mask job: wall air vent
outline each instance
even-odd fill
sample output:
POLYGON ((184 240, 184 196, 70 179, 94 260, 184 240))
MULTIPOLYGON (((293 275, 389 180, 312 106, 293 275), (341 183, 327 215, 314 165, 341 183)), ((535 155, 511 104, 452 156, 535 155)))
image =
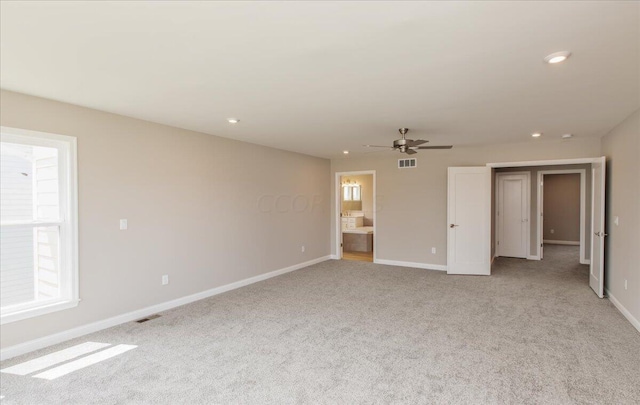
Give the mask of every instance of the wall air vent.
POLYGON ((402 169, 407 168, 415 168, 417 165, 417 159, 415 158, 412 158, 408 159, 399 159, 398 162, 398 168, 402 169))

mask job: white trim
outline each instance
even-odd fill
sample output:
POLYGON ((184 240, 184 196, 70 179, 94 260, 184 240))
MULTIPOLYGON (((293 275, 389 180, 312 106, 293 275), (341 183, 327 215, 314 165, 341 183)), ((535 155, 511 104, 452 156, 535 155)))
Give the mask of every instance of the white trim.
POLYGON ((633 316, 611 293, 608 289, 605 288, 605 292, 607 297, 613 304, 631 324, 640 332, 640 321, 633 316))
POLYGON ((578 164, 588 164, 601 162, 601 157, 595 157, 593 158, 586 158, 564 159, 553 160, 531 161, 509 162, 488 163, 485 165, 494 168, 507 168, 516 167, 539 166, 567 165, 578 164))
POLYGON ((6 142, 16 142, 27 145, 52 147, 58 150, 59 189, 60 201, 59 235, 60 245, 66 248, 60 252, 60 271, 61 298, 54 303, 49 303, 39 307, 26 307, 21 311, 0 315, 0 324, 4 324, 78 306, 80 300, 79 291, 78 204, 77 141, 76 137, 9 127, 0 126, 1 139, 6 142))
POLYGON ((0 319, 0 325, 4 325, 9 323, 43 315, 59 311, 76 307, 80 301, 79 299, 73 299, 71 300, 58 300, 48 303, 42 303, 38 306, 27 307, 14 312, 2 315, 0 319))
MULTIPOLYGON (((544 175, 565 174, 580 174, 580 239, 579 243, 580 249, 579 260, 581 264, 587 264, 586 262, 591 260, 586 257, 586 238, 585 234, 586 226, 586 169, 577 169, 551 170, 541 170, 537 172, 537 212, 536 212, 538 224, 537 229, 537 236, 538 256, 543 257, 541 244, 543 243, 543 222, 542 218, 543 210, 543 187, 544 175)), ((592 193, 593 196, 593 188, 592 193)))
POLYGON ((500 182, 500 177, 506 177, 512 175, 525 176, 526 189, 525 198, 527 220, 526 221, 526 247, 525 258, 529 259, 531 256, 531 220, 530 216, 531 208, 531 171, 521 171, 519 172, 499 172, 495 173, 495 242, 494 249, 496 258, 500 256, 498 245, 500 237, 499 216, 498 214, 499 210, 500 182))
POLYGON ((4 360, 56 344, 91 333, 132 321, 160 312, 168 310, 229 291, 316 264, 330 259, 329 255, 322 257, 263 274, 190 295, 109 318, 80 326, 74 328, 5 348, 0 351, 0 360, 4 360))
POLYGON ((529 255, 528 257, 527 255, 527 260, 541 260, 539 255, 529 255))
POLYGON ((431 270, 443 271, 447 271, 447 266, 445 265, 430 264, 426 263, 412 262, 400 261, 381 259, 376 259, 373 263, 379 264, 404 267, 424 269, 431 270))
POLYGON ((578 241, 570 241, 552 240, 543 240, 543 243, 548 244, 565 245, 580 246, 580 242, 578 241))
POLYGON ((335 254, 331 254, 333 255, 330 255, 330 259, 333 260, 340 260, 340 259, 339 255, 335 254))
POLYGON ((376 205, 377 201, 377 191, 376 170, 367 170, 363 171, 335 172, 335 224, 336 228, 335 233, 336 243, 335 248, 336 248, 334 256, 337 256, 338 260, 342 258, 342 249, 341 245, 342 241, 341 206, 341 186, 340 177, 343 176, 369 175, 373 175, 373 257, 374 262, 376 261, 377 251, 377 209, 376 205))

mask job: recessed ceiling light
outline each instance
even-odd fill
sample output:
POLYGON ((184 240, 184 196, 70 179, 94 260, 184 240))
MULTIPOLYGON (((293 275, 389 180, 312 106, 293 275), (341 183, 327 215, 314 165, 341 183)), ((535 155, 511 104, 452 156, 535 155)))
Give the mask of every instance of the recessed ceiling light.
POLYGON ((239 119, 233 118, 228 118, 227 121, 232 124, 235 124, 239 122, 239 119))
POLYGON ((542 133, 541 132, 537 132, 530 135, 535 138, 541 137, 542 133))
POLYGON ((567 139, 572 138, 573 136, 573 134, 564 134, 563 133, 562 138, 567 139))
POLYGON ((547 55, 544 59, 545 62, 550 64, 554 64, 562 62, 566 60, 571 54, 569 51, 559 51, 561 52, 557 52, 547 55))
POLYGON ((349 152, 348 150, 344 150, 343 153, 344 154, 346 155, 350 153, 349 152))

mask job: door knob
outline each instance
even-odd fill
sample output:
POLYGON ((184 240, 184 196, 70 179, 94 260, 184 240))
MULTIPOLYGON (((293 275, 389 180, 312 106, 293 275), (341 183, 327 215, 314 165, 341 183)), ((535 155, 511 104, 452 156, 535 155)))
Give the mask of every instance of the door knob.
POLYGON ((460 225, 454 224, 450 224, 450 228, 458 227, 460 225))

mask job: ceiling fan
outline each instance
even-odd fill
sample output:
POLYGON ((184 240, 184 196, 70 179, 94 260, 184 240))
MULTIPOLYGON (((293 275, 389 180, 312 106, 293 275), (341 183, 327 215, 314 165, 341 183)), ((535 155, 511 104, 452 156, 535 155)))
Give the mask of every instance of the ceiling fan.
POLYGON ((401 139, 398 139, 393 142, 393 146, 367 145, 363 145, 367 147, 389 148, 394 150, 411 155, 417 153, 416 149, 450 149, 454 146, 450 145, 442 146, 418 146, 430 142, 426 140, 416 140, 406 139, 406 135, 409 130, 408 128, 400 128, 399 131, 402 137, 401 139))

